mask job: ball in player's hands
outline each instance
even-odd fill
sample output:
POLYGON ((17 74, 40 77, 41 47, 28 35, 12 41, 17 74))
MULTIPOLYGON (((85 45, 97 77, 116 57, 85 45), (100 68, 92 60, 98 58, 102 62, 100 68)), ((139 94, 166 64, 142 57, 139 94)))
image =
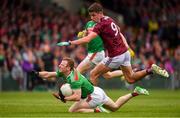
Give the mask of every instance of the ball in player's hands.
POLYGON ((60 88, 60 89, 62 93, 65 97, 69 96, 73 94, 73 92, 71 88, 70 84, 66 83, 67 84, 63 84, 60 88))

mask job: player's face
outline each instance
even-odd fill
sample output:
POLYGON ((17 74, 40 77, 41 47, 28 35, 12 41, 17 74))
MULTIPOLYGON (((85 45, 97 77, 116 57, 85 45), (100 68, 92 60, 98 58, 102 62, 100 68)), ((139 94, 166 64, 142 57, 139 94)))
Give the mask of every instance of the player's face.
POLYGON ((100 13, 92 12, 89 13, 91 20, 93 20, 95 22, 99 22, 101 17, 100 18, 100 13))
POLYGON ((60 71, 63 72, 67 72, 69 67, 68 64, 68 62, 63 60, 59 66, 60 71))

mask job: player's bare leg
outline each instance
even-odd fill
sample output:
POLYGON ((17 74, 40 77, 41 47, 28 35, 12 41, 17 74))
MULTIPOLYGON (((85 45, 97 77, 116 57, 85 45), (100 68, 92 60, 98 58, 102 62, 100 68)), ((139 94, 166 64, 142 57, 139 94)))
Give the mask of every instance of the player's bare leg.
POLYGON ((128 83, 133 83, 144 78, 146 76, 150 74, 154 74, 153 73, 157 74, 166 78, 170 76, 169 75, 167 71, 154 64, 150 67, 152 68, 142 70, 140 71, 135 72, 133 71, 131 66, 121 66, 121 70, 123 71, 123 75, 124 75, 126 80, 127 80, 128 83))
POLYGON ((136 87, 133 92, 120 97, 119 97, 117 101, 115 102, 111 99, 109 98, 108 102, 106 102, 103 106, 107 109, 114 112, 115 111, 117 110, 126 103, 132 98, 139 95, 149 95, 149 93, 146 89, 138 87, 136 87))
POLYGON ((94 109, 79 109, 75 111, 78 112, 87 113, 94 112, 94 109))
POLYGON ((91 110, 90 106, 89 105, 86 101, 87 100, 81 100, 77 102, 76 102, 69 108, 69 112, 81 112, 79 111, 84 112, 83 111, 79 109, 88 109, 84 111, 85 113, 85 111, 90 112, 94 109, 91 110), (89 111, 89 110, 90 110, 91 111, 89 111))
MULTIPOLYGON (((115 77, 121 77, 123 74, 121 70, 116 70, 114 71, 109 72, 111 71, 106 72, 108 73, 103 74, 103 77, 106 79, 111 79, 115 77)), ((90 62, 81 62, 76 69, 78 69, 76 70, 82 74, 90 69, 91 69, 92 66, 91 66, 90 62)))
POLYGON ((87 100, 82 100, 78 102, 76 102, 69 108, 69 112, 82 112, 86 113, 91 112, 104 112, 108 113, 108 111, 101 106, 97 106, 96 108, 91 108, 88 103, 88 102, 85 101, 87 100))
POLYGON ((129 93, 129 94, 123 96, 119 98, 118 99, 115 103, 112 99, 109 98, 109 99, 103 106, 107 109, 113 112, 117 110, 123 105, 127 102, 132 98, 134 97, 129 93))
POLYGON ((101 106, 103 105, 99 106, 95 107, 97 108, 91 109, 93 108, 89 109, 82 109, 84 108, 76 110, 76 112, 90 113, 91 112, 99 113, 100 112, 108 113, 110 112, 101 106))
POLYGON ((76 70, 82 74, 91 68, 91 66, 90 62, 86 62, 82 61, 78 66, 76 69, 78 69, 76 70))
POLYGON ((120 70, 114 70, 116 71, 111 71, 110 73, 110 71, 104 74, 103 75, 104 78, 108 80, 114 78, 115 77, 119 77, 123 76, 123 72, 120 70))
POLYGON ((123 71, 123 74, 128 83, 134 83, 139 80, 140 80, 144 77, 150 74, 151 72, 146 71, 148 70, 143 70, 135 72, 133 71, 131 66, 121 66, 121 70, 123 71))
POLYGON ((107 72, 111 70, 112 69, 108 67, 101 63, 99 63, 90 73, 90 79, 93 84, 96 85, 98 84, 98 78, 101 74, 102 75, 107 72))

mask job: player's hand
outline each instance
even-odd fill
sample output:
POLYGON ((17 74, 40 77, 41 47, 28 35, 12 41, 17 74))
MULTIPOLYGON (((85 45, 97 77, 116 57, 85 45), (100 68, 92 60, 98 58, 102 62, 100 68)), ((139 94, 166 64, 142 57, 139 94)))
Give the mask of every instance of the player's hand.
POLYGON ((86 35, 86 31, 84 30, 82 31, 80 31, 77 36, 79 38, 81 38, 85 36, 86 35))
POLYGON ((69 42, 61 42, 56 44, 58 46, 68 46, 72 44, 69 42))
POLYGON ((66 103, 66 100, 64 98, 66 97, 62 94, 61 90, 59 90, 59 94, 60 100, 64 103, 66 103))
POLYGON ((30 73, 30 74, 35 76, 39 76, 39 72, 35 70, 31 70, 30 73))
POLYGON ((135 52, 130 48, 128 48, 128 52, 129 51, 132 58, 134 58, 135 54, 135 52))

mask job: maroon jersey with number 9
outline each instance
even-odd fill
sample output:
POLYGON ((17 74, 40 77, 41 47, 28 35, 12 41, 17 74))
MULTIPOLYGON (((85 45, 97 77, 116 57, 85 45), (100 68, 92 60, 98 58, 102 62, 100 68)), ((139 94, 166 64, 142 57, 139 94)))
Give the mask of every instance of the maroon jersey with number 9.
POLYGON ((117 25, 115 23, 113 19, 107 16, 106 16, 102 18, 101 18, 100 22, 97 23, 93 29, 93 32, 97 33, 102 38, 104 45, 105 49, 109 50, 108 51, 108 56, 110 57, 114 57, 118 55, 122 54, 127 51, 127 48, 123 42, 122 38, 120 34, 120 32, 117 25))

